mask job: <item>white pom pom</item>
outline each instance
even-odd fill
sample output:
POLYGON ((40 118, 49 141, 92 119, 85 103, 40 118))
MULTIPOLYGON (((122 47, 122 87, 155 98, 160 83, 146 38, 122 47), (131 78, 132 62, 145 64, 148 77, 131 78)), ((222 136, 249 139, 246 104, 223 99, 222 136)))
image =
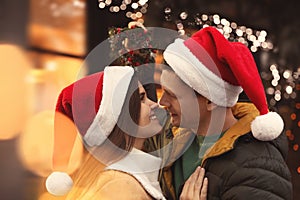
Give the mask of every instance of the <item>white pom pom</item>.
POLYGON ((266 114, 259 116, 256 117, 251 124, 251 128, 253 136, 257 139, 263 141, 270 141, 277 138, 281 133, 282 132, 284 127, 284 123, 280 115, 275 112, 270 112, 266 114))
POLYGON ((73 181, 69 175, 67 173, 63 172, 52 172, 48 177, 46 181, 46 187, 48 192, 53 195, 58 196, 62 196, 68 193, 71 189, 73 185, 73 181))

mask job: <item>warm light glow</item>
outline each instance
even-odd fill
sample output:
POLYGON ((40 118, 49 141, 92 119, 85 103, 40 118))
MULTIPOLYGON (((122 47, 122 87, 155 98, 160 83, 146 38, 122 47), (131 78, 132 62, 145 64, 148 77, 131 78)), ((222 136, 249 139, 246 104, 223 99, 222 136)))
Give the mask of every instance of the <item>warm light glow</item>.
POLYGON ((270 95, 274 94, 274 90, 275 91, 273 87, 268 87, 270 88, 267 88, 266 92, 268 92, 266 93, 270 95))
POLYGON ((144 15, 140 12, 137 12, 136 15, 137 18, 140 18, 144 15))
MULTIPOLYGON (((223 18, 222 18, 220 22, 221 22, 221 24, 225 26, 229 26, 230 24, 231 23, 227 20, 223 18)), ((236 28, 236 25, 235 27, 236 23, 235 25, 233 23, 232 26, 236 28)))
POLYGON ((121 10, 126 10, 127 7, 126 4, 122 4, 120 7, 121 10))
POLYGON ((292 94, 293 90, 294 89, 290 86, 287 86, 286 89, 286 93, 288 94, 292 94))
POLYGON ((133 9, 137 9, 139 5, 137 4, 139 3, 132 3, 131 6, 133 9))
POLYGON ((124 0, 124 3, 128 5, 129 4, 131 3, 131 0, 124 0))
POLYGON ((143 22, 145 21, 141 18, 136 21, 142 24, 145 23, 143 22))
POLYGON ((286 132, 286 136, 289 137, 291 134, 291 130, 287 130, 286 132))
POLYGON ((165 14, 170 14, 172 10, 170 9, 172 8, 166 7, 164 10, 165 14))
POLYGON ((237 27, 237 23, 233 22, 229 25, 234 29, 238 28, 237 27))
POLYGON ((146 4, 148 0, 139 0, 138 3, 142 6, 146 4))
POLYGON ((242 36, 243 35, 243 31, 239 29, 238 30, 237 28, 236 33, 238 36, 242 36))
POLYGON ((177 29, 180 30, 182 30, 184 27, 182 23, 178 23, 177 25, 177 29))
POLYGON ((65 196, 54 196, 47 192, 43 192, 45 193, 42 193, 40 197, 39 196, 38 200, 63 200, 67 197, 65 196))
POLYGON ((278 81, 274 79, 273 79, 271 83, 273 86, 277 86, 278 85, 278 81))
POLYGON ((114 12, 119 12, 120 8, 118 6, 114 6, 113 9, 114 12))
POLYGON ((294 113, 292 113, 290 117, 291 117, 292 120, 295 120, 296 118, 296 114, 294 113))
POLYGON ((208 20, 208 16, 205 14, 204 13, 201 17, 203 21, 204 21, 208 20))
POLYGON ((110 5, 112 2, 112 0, 105 0, 105 4, 108 5, 110 5))
POLYGON ((277 94, 279 93, 275 94, 274 98, 276 101, 280 101, 281 99, 281 94, 277 94))
POLYGON ((292 141, 295 139, 295 138, 293 134, 292 134, 287 138, 292 141))
POLYGON ((106 6, 104 2, 100 2, 99 4, 99 8, 101 8, 102 9, 106 7, 104 6, 106 6))
POLYGON ((25 52, 20 48, 16 46, 10 45, 0 45, 0 64, 1 68, 0 79, 0 92, 1 90, 0 107, 1 112, 0 119, 0 140, 10 139, 15 137, 22 130, 29 115, 30 111, 29 93, 31 92, 31 85, 29 81, 29 72, 31 65, 25 52))
POLYGON ((132 14, 132 12, 127 12, 126 15, 126 17, 130 18, 132 14))
POLYGON ((263 30, 260 32, 260 36, 265 37, 267 36, 267 32, 264 30, 263 30))
POLYGON ((283 74, 283 77, 286 79, 290 78, 291 75, 291 71, 289 70, 285 70, 283 74))
POLYGON ((134 12, 131 16, 131 19, 135 20, 136 18, 137 20, 136 14, 134 12))
POLYGON ((273 63, 270 67, 271 72, 272 71, 277 69, 276 65, 274 64, 273 63))
POLYGON ((184 12, 180 13, 180 18, 183 20, 187 19, 188 15, 188 13, 187 12, 184 12))
POLYGON ((258 35, 258 41, 261 42, 265 42, 265 37, 260 35, 259 37, 258 35))
POLYGON ((253 30, 251 28, 247 28, 246 31, 247 36, 248 35, 252 35, 253 34, 253 30))
POLYGON ((54 126, 56 131, 60 134, 65 134, 59 138, 64 139, 55 144, 60 148, 60 155, 56 159, 56 169, 60 168, 65 170, 70 174, 74 172, 78 167, 81 162, 81 160, 83 153, 83 146, 81 141, 77 135, 76 129, 73 123, 68 118, 61 114, 56 115, 61 121, 60 125, 55 127, 54 124, 55 111, 44 111, 37 114, 30 119, 25 127, 24 132, 20 135, 18 149, 19 155, 21 160, 23 164, 27 169, 40 176, 47 177, 53 170, 53 165, 52 161, 54 146, 54 126), (61 146, 56 144, 63 144, 66 145, 62 148, 61 146), (72 152, 70 156, 65 154, 69 154, 66 152, 72 152), (68 163, 68 167, 64 166, 65 163, 68 163), (74 145, 74 138, 76 139, 74 145), (65 161, 69 159, 69 162, 65 161))

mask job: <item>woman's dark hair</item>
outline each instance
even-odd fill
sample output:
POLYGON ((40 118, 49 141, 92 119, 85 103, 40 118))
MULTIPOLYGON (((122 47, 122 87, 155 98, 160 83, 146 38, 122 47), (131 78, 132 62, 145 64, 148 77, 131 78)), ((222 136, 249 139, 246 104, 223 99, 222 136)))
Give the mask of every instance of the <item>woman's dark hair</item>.
POLYGON ((141 101, 139 92, 138 81, 138 77, 136 73, 135 73, 129 86, 124 104, 121 111, 118 121, 116 125, 111 133, 108 138, 111 142, 120 148, 124 150, 129 151, 132 149, 134 143, 135 137, 131 136, 136 134, 140 116, 141 105, 141 101), (135 123, 133 127, 132 125, 131 120, 135 123), (127 140, 125 139, 125 135, 127 135, 127 140))

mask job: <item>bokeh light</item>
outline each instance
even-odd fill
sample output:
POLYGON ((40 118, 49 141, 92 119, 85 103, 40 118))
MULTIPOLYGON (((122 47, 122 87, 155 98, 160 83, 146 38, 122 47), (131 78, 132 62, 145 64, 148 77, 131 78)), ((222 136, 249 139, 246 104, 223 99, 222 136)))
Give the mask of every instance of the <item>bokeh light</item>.
POLYGON ((298 143, 297 145, 296 143, 294 146, 293 144, 293 149, 294 151, 298 151, 299 147, 298 143))
POLYGON ((30 103, 29 94, 31 91, 31 85, 29 81, 29 71, 31 67, 31 64, 28 60, 27 56, 24 51, 20 48, 16 46, 2 44, 4 45, 0 45, 0 65, 2 70, 0 74, 0 92, 1 90, 0 107, 1 112, 0 121, 0 140, 4 140, 13 138, 18 135, 24 126, 27 119, 30 113, 30 103))
POLYGON ((292 119, 290 120, 295 120, 297 116, 296 115, 295 113, 292 113, 290 117, 292 119))
POLYGON ((63 200, 67 197, 65 196, 55 196, 47 192, 43 192, 45 193, 42 193, 38 199, 39 200, 63 200))
POLYGON ((19 138, 18 153, 23 164, 27 169, 37 175, 44 177, 48 176, 53 170, 53 165, 52 160, 54 147, 56 147, 56 151, 61 154, 54 158, 53 161, 55 161, 55 168, 68 172, 70 174, 74 172, 78 167, 80 165, 83 153, 83 146, 81 141, 77 135, 77 131, 73 123, 68 118, 61 114, 49 110, 38 113, 31 118, 26 125, 24 131, 19 138), (56 142, 54 146, 54 130, 61 135, 55 139, 56 142), (59 126, 54 126, 54 118, 60 120, 59 126), (69 166, 65 166, 66 163, 69 166))

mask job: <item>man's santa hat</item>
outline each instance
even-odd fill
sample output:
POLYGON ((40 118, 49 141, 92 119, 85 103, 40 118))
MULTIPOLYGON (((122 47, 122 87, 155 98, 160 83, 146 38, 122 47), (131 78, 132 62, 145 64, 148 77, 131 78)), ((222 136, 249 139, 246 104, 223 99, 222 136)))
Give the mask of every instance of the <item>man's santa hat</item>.
POLYGON ((284 124, 282 119, 276 112, 269 112, 266 97, 256 64, 252 55, 248 48, 244 44, 237 42, 229 42, 215 27, 207 27, 198 31, 186 40, 178 39, 167 47, 163 55, 165 60, 180 78, 188 85, 200 94, 219 106, 230 107, 236 104, 240 93, 244 90, 246 94, 260 112, 260 116, 257 116, 251 125, 252 134, 256 138, 263 141, 273 140, 279 136, 283 130, 284 124))
MULTIPOLYGON (((128 89, 134 73, 134 68, 127 66, 111 66, 105 68, 104 71, 87 76, 75 82, 62 90, 58 98, 56 107, 56 111, 62 113, 72 120, 75 124, 83 138, 84 143, 91 147, 100 145, 105 141, 112 131, 116 124, 124 104, 128 89)), ((70 176, 66 172, 55 171, 49 175, 46 181, 46 187, 49 193, 58 196, 64 195, 72 189, 73 182, 70 176)), ((60 153, 55 151, 58 148, 54 148, 54 151, 53 163, 55 163, 55 155, 60 153)), ((54 145, 58 143, 57 138, 62 138, 58 136, 54 136, 54 145)))

